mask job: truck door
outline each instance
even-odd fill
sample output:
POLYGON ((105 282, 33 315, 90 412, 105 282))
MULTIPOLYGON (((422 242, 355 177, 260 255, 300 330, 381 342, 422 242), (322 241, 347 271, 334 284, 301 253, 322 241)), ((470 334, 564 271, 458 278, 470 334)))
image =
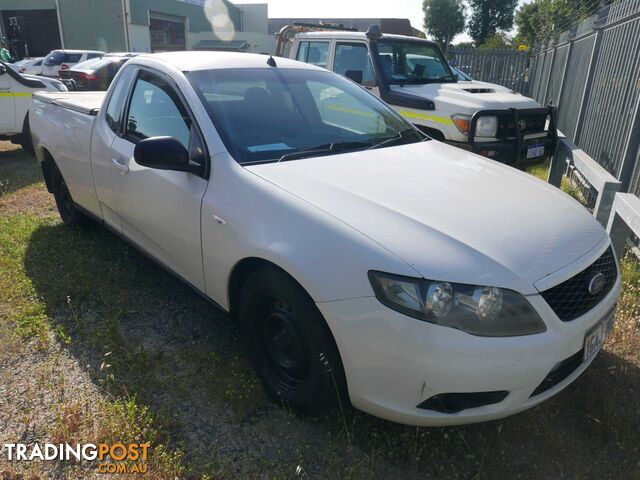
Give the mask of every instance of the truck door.
POLYGON ((133 158, 135 146, 142 139, 160 136, 171 136, 180 141, 192 154, 192 160, 207 161, 203 139, 182 97, 170 79, 161 74, 142 69, 138 73, 131 92, 123 137, 116 137, 111 148, 115 203, 120 220, 122 233, 141 248, 201 291, 205 290, 202 259, 200 224, 201 203, 208 183, 206 179, 192 173, 154 169, 138 165, 133 158))
MULTIPOLYGON (((17 133, 15 130, 15 105, 14 90, 12 86, 13 81, 8 73, 3 73, 0 69, 0 133, 17 133)), ((1 67, 4 68, 11 68, 9 67, 1 67)))
POLYGON ((377 87, 375 75, 367 44, 363 42, 342 42, 338 41, 335 45, 333 60, 332 70, 340 75, 349 77, 348 72, 361 72, 361 84, 378 96, 379 94, 377 87))

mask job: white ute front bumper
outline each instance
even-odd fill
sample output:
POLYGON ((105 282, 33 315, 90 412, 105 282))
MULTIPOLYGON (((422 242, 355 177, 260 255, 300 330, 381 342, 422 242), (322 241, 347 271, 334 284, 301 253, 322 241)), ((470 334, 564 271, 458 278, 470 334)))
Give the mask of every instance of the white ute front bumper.
MULTIPOLYGON (((374 297, 341 300, 317 304, 332 331, 342 358, 352 404, 362 411, 396 422, 419 426, 439 426, 471 423, 497 419, 514 414, 538 404, 562 390, 582 373, 596 356, 583 360, 582 355, 586 332, 609 315, 615 307, 620 291, 620 277, 618 273, 614 285, 602 301, 582 316, 567 322, 562 322, 539 294, 526 297, 546 324, 547 330, 540 334, 512 337, 478 337, 458 330, 421 321, 398 313, 384 306, 374 297), (454 413, 445 413, 418 406, 432 397, 460 403, 460 397, 443 396, 443 394, 470 393, 503 392, 504 398, 498 402, 463 409, 454 413), (566 377, 549 388, 538 393, 533 393, 558 365, 570 370, 566 377)), ((477 401, 479 396, 464 396, 463 401, 477 401)))

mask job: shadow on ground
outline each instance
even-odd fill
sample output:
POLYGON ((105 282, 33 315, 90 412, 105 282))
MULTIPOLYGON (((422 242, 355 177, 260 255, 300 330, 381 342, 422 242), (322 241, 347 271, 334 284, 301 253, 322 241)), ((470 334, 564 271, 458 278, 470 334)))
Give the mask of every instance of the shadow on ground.
POLYGON ((602 352, 588 371, 564 392, 535 409, 501 421, 458 428, 415 428, 390 423, 350 410, 345 415, 321 419, 300 419, 268 401, 248 364, 234 321, 101 227, 74 229, 59 224, 38 227, 29 243, 25 261, 28 274, 59 328, 72 339, 68 348, 101 387, 116 395, 135 395, 140 402, 150 405, 171 433, 173 443, 184 449, 195 474, 225 472, 230 476, 252 477, 264 475, 294 479, 296 466, 301 464, 309 478, 560 478, 639 478, 640 369, 611 353, 602 352))
POLYGON ((0 142, 0 198, 28 186, 42 181, 42 173, 39 168, 36 158, 23 151, 21 147, 16 146, 6 142, 0 142))

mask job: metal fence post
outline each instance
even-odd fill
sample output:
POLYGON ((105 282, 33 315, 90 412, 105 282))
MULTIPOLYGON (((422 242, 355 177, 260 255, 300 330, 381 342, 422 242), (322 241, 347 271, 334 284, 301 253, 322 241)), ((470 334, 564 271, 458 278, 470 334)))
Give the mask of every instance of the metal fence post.
POLYGON ((543 93, 540 97, 539 103, 546 106, 546 98, 549 91, 549 87, 551 83, 551 80, 556 63, 557 55, 557 45, 555 41, 552 50, 551 63, 546 80, 543 93))
POLYGON ((567 164, 566 160, 567 156, 564 150, 565 143, 563 141, 566 137, 558 131, 558 145, 551 159, 548 177, 548 183, 560 188, 563 177, 567 168, 567 164))
POLYGON ((571 60, 571 55, 573 51, 573 47, 574 43, 573 41, 568 41, 568 47, 567 56, 565 61, 565 65, 560 79, 560 85, 558 89, 557 97, 555 106, 559 108, 560 104, 564 90, 565 85, 565 81, 570 60, 571 60))

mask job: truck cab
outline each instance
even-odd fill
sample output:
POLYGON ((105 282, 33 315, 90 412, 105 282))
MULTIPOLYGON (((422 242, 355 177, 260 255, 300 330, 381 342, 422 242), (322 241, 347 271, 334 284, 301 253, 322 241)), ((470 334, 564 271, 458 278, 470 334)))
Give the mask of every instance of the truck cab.
POLYGON ((351 79, 381 98, 420 129, 433 138, 510 165, 521 166, 542 161, 553 154, 556 143, 553 108, 542 106, 532 99, 516 93, 509 88, 475 81, 459 81, 436 43, 419 38, 399 35, 382 34, 375 24, 365 33, 322 25, 315 28, 307 24, 294 25, 283 28, 279 34, 277 54, 326 68, 351 79))

